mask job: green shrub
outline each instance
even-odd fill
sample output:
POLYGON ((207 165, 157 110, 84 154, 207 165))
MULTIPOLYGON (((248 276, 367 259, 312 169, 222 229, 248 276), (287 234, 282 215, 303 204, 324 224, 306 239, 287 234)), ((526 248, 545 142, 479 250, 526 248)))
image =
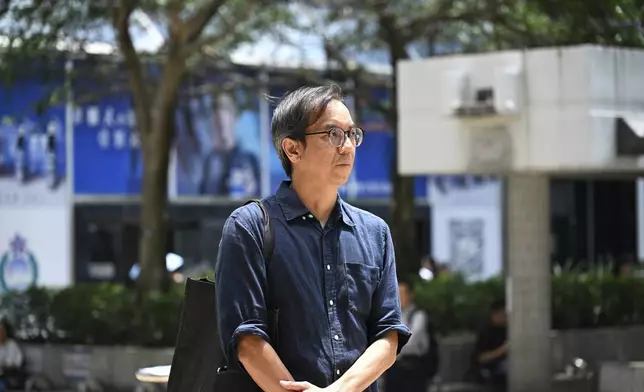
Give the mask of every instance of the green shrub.
MULTIPOLYGON (((19 339, 26 341, 83 344, 114 345, 174 346, 183 297, 183 285, 176 285, 167 293, 151 293, 137 303, 133 290, 120 285, 110 284, 79 284, 59 290, 34 288, 22 293, 6 293, 0 296, 0 316, 8 317, 15 327, 19 339)), ((609 274, 590 274, 564 273, 552 278, 552 320, 554 329, 565 329, 644 324, 644 280, 633 278, 616 278, 609 274)), ((428 310, 441 334, 454 334, 474 331, 486 320, 490 303, 505 296, 505 282, 499 278, 469 283, 457 275, 443 275, 428 283, 420 282, 416 286, 416 301, 419 306, 428 310)))
MULTIPOLYGON (((567 273, 552 277, 552 324, 554 329, 572 329, 644 324, 644 280, 636 278, 617 278, 609 274, 590 274, 567 273)), ((475 331, 487 318, 489 306, 495 300, 505 298, 505 285, 503 280, 496 278, 480 282, 467 283, 463 278, 457 275, 444 275, 430 282, 420 282, 415 286, 416 303, 430 313, 439 332, 446 334, 475 331)))
POLYGON ((40 288, 31 289, 23 293, 6 293, 0 297, 0 315, 7 317, 15 327, 18 338, 26 341, 80 344, 113 345, 172 346, 175 342, 183 296, 183 286, 176 285, 169 293, 150 293, 137 304, 134 291, 121 285, 100 283, 102 284, 80 284, 57 290, 48 290, 40 288))
POLYGON ((455 334, 475 330, 482 320, 486 319, 489 306, 494 300, 504 297, 504 284, 502 279, 496 278, 485 281, 469 283, 459 275, 443 275, 430 282, 424 283, 418 283, 415 287, 415 300, 416 304, 429 312, 436 327, 441 334, 455 334))

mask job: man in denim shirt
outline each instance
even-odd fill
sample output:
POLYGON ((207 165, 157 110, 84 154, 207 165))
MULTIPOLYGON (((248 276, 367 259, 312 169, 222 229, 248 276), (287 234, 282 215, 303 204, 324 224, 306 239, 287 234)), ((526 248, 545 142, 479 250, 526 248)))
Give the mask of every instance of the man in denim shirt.
POLYGON ((260 208, 254 203, 233 212, 224 227, 216 269, 218 320, 222 342, 230 366, 240 365, 264 391, 332 391, 342 392, 377 391, 376 381, 394 362, 399 351, 409 339, 410 331, 402 324, 393 245, 389 228, 382 219, 348 204, 338 196, 338 188, 347 182, 353 167, 356 149, 362 142, 363 132, 353 121, 348 109, 342 102, 342 93, 338 86, 303 87, 285 96, 274 111, 271 127, 275 147, 289 180, 282 183, 275 195, 264 200, 274 229, 275 245, 273 256, 268 265, 263 258, 263 220, 260 208), (268 329, 268 311, 278 311, 278 342, 271 342, 268 329))

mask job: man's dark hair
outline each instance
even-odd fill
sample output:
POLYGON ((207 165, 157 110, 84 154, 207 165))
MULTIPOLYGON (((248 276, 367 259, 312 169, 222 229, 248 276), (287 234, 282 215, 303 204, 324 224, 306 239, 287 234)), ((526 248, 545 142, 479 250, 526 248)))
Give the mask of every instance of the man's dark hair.
POLYGON ((343 101, 342 90, 338 85, 334 84, 320 86, 306 86, 287 93, 280 101, 274 111, 271 123, 271 132, 275 149, 287 176, 291 178, 292 172, 292 168, 291 163, 282 148, 281 144, 284 138, 290 138, 305 143, 305 132, 307 128, 318 120, 330 102, 334 100, 343 101))

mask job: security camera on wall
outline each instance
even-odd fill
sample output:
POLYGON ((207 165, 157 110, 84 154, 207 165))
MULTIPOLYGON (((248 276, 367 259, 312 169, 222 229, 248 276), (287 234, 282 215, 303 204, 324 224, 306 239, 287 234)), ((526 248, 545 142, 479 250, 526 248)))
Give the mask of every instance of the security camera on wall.
POLYGON ((476 117, 502 115, 514 115, 520 113, 522 102, 521 98, 522 92, 520 74, 520 70, 516 68, 507 68, 502 67, 495 69, 494 75, 472 75, 473 71, 457 70, 445 71, 442 79, 441 94, 445 115, 459 117, 476 117), (472 76, 478 76, 475 84, 472 76))

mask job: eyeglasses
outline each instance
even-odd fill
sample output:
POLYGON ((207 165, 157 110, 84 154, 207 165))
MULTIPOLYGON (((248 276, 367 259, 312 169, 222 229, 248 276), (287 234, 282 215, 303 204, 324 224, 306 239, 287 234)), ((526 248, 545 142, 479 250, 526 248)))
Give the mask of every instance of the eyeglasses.
POLYGON ((325 131, 315 132, 305 134, 305 136, 323 134, 327 134, 329 142, 332 146, 338 148, 344 145, 346 138, 349 138, 356 147, 360 146, 363 140, 364 133, 362 129, 358 127, 354 127, 347 131, 345 131, 338 127, 332 127, 325 131))

